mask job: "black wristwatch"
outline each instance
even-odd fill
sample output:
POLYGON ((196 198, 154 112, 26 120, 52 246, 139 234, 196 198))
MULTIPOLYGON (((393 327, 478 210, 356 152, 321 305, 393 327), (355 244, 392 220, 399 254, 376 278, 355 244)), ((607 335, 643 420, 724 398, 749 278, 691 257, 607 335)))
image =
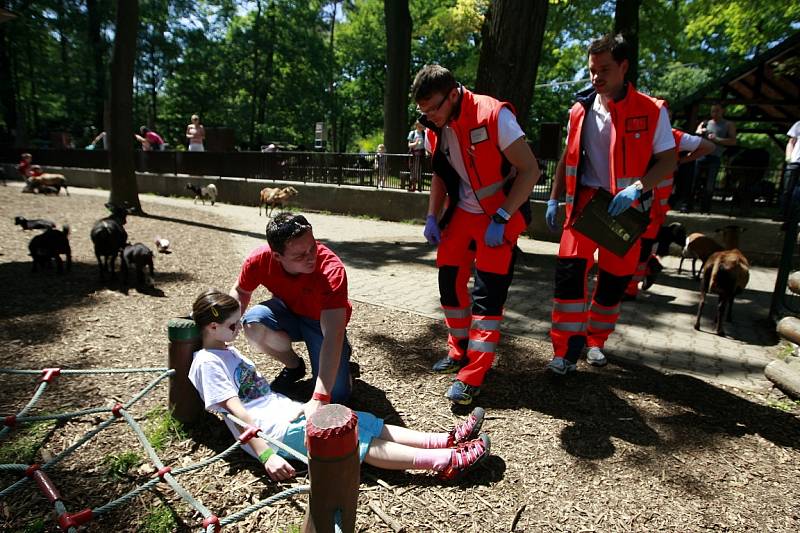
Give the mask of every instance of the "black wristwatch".
POLYGON ((494 214, 493 214, 491 218, 493 222, 500 224, 507 224, 508 220, 503 217, 500 214, 496 213, 494 214))

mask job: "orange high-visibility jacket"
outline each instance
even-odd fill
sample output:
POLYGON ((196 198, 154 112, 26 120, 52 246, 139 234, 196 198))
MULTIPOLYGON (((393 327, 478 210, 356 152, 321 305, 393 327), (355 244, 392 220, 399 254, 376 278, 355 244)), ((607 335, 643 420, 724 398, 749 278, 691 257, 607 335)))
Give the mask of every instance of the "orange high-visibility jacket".
MULTIPOLYGON (((493 215, 505 200, 516 175, 516 170, 506 159, 498 146, 498 118, 501 108, 506 107, 515 114, 513 106, 507 102, 501 102, 489 96, 476 94, 462 87, 460 107, 456 115, 448 124, 454 131, 458 139, 461 155, 474 193, 484 212, 489 216, 493 215)), ((458 198, 453 197, 458 188, 458 183, 447 183, 459 179, 455 172, 438 172, 436 149, 440 135, 429 127, 428 135, 431 151, 434 155, 434 170, 447 185, 449 208, 457 203, 458 198)), ((527 221, 519 210, 513 214, 508 224, 508 230, 518 234, 527 227, 527 221)), ((444 216, 444 221, 450 217, 444 216)))
MULTIPOLYGON (((608 102, 612 123, 609 159, 610 165, 610 193, 615 194, 644 176, 652 160, 652 143, 663 101, 655 99, 636 91, 632 84, 627 84, 622 100, 608 102)), ((593 91, 589 96, 576 102, 570 110, 569 132, 565 162, 566 166, 566 212, 568 221, 572 215, 572 209, 577 190, 583 151, 581 142, 583 122, 597 95, 593 91)))

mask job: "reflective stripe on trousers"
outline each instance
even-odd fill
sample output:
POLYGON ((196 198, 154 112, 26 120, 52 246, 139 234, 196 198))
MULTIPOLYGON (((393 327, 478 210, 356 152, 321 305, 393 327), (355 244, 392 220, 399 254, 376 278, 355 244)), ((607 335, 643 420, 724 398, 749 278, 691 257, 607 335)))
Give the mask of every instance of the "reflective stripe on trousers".
POLYGON ((497 345, 500 339, 500 327, 502 316, 473 315, 469 332, 469 340, 467 346, 467 354, 468 364, 458 372, 457 379, 467 384, 474 386, 482 385, 485 375, 493 364, 497 345))

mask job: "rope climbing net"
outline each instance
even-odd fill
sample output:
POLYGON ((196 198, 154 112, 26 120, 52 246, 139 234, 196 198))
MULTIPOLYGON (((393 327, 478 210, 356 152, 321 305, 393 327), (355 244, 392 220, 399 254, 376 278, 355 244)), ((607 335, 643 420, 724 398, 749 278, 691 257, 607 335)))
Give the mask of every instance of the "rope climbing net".
POLYGON ((62 421, 89 415, 107 414, 111 415, 95 428, 87 432, 70 446, 42 464, 0 464, 0 472, 19 472, 24 475, 11 485, 0 490, 0 499, 5 498, 33 482, 53 506, 57 516, 56 521, 60 530, 76 533, 79 526, 121 507, 143 492, 151 489, 160 483, 165 483, 188 504, 202 515, 202 532, 212 533, 280 500, 311 491, 309 485, 299 485, 280 492, 221 519, 214 514, 177 481, 176 476, 201 469, 230 455, 257 436, 308 465, 307 457, 275 440, 256 427, 248 424, 230 414, 225 416, 244 429, 238 439, 221 453, 200 462, 174 469, 164 465, 139 424, 131 415, 129 409, 143 398, 165 379, 175 374, 174 370, 166 368, 135 368, 77 369, 46 368, 41 370, 31 370, 0 368, 0 374, 25 375, 41 375, 37 387, 28 403, 17 414, 5 416, 3 420, 4 426, 0 431, 0 441, 7 438, 10 432, 19 425, 51 420, 62 421), (137 486, 121 496, 98 507, 69 512, 59 491, 46 473, 102 431, 118 421, 124 421, 132 430, 157 471, 154 477, 145 483, 137 486), (58 376, 66 375, 126 374, 133 373, 158 373, 156 377, 125 403, 118 403, 112 407, 97 407, 72 412, 33 416, 27 415, 40 399, 48 387, 58 376))

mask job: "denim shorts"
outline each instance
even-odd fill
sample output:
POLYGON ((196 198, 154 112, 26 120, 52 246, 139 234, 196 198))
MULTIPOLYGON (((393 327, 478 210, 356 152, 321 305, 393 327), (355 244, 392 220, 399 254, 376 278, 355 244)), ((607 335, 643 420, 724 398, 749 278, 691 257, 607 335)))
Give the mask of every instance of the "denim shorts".
MULTIPOLYGON (((259 323, 274 331, 282 331, 288 334, 292 342, 305 342, 309 355, 314 378, 318 377, 319 367, 319 358, 323 340, 323 336, 319 321, 294 314, 288 309, 283 301, 276 297, 249 308, 241 319, 244 324, 259 323)), ((351 392, 351 382, 349 364, 352 349, 345 334, 339 366, 331 397, 332 403, 343 403, 348 400, 351 392)))
MULTIPOLYGON (((356 411, 358 418, 359 459, 363 462, 372 440, 380 435, 384 426, 384 421, 368 412, 356 411)), ((306 421, 305 417, 300 417, 299 419, 290 423, 284 436, 283 443, 289 447, 305 455, 308 454, 305 444, 306 428, 306 421)), ((294 458, 282 450, 278 450, 277 454, 289 460, 294 458)))

